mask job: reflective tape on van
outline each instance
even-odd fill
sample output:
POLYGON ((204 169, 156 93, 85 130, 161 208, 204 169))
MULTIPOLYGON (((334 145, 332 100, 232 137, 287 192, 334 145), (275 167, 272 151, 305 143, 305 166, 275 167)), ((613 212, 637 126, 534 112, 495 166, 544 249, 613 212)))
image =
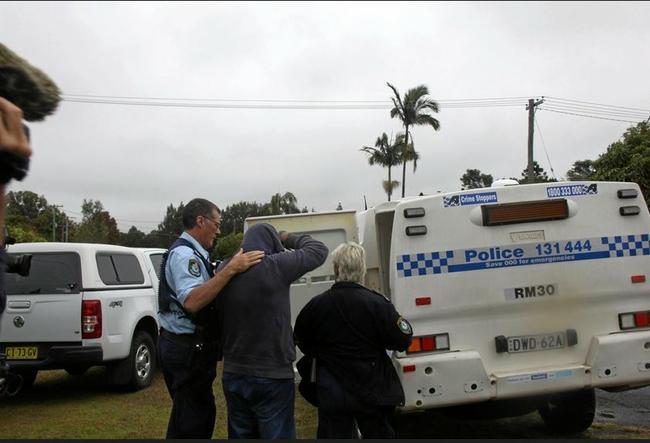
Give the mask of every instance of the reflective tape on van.
POLYGON ((409 277, 510 267, 574 261, 650 255, 650 234, 634 234, 595 238, 495 246, 463 249, 447 251, 424 252, 413 254, 402 254, 397 256, 396 267, 398 277, 409 277))

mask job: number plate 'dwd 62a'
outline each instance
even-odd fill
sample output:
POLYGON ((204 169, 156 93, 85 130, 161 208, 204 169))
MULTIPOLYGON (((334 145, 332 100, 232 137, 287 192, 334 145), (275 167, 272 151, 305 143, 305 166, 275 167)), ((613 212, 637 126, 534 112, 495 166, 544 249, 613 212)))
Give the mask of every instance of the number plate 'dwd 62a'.
POLYGON ((508 353, 518 353, 523 352, 542 351, 567 347, 567 339, 565 331, 545 334, 535 335, 512 336, 507 338, 508 348, 508 353))
POLYGON ((4 350, 8 360, 32 360, 38 358, 38 347, 8 347, 4 350))

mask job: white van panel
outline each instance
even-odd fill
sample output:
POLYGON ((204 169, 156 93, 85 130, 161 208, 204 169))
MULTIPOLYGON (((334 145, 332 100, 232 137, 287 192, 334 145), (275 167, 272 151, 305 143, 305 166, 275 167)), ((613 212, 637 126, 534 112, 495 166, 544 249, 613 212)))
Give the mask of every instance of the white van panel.
MULTIPOLYGON (((477 352, 488 376, 492 378, 496 388, 493 394, 501 398, 595 386, 631 385, 650 382, 650 371, 642 374, 636 366, 644 366, 644 338, 633 339, 632 333, 621 333, 618 323, 618 313, 650 310, 650 284, 632 284, 630 276, 647 274, 650 269, 650 217, 642 196, 630 200, 617 198, 617 189, 639 189, 634 183, 552 183, 470 191, 426 197, 396 206, 391 243, 390 276, 392 300, 398 311, 412 322, 415 336, 448 332, 451 352, 477 352), (554 199, 567 198, 569 214, 567 219, 483 227, 480 205, 554 199), (595 352, 611 356, 603 360, 612 362, 628 360, 626 374, 611 382, 594 378, 596 367, 605 366, 588 356, 595 352), (497 352, 495 341, 499 337, 509 338, 514 343, 535 343, 536 351, 525 352, 497 352), (402 215, 405 208, 424 207, 425 217, 408 219, 402 215), (624 217, 619 214, 620 206, 636 205, 641 209, 638 216, 624 217), (558 336, 564 342, 562 348, 541 350, 537 342, 553 343, 558 336), (408 226, 427 226, 427 235, 406 236, 408 226), (566 343, 569 329, 576 332, 577 344, 566 343), (429 296, 430 304, 416 305, 415 299, 429 296), (626 354, 614 352, 615 348, 629 348, 626 354)), ((400 373, 407 395, 407 409, 424 400, 409 382, 410 373, 400 373)), ((447 352, 416 357, 434 368, 445 362, 447 352)), ((415 359, 401 352, 399 366, 415 359)), ((448 403, 441 395, 440 404, 448 403)), ((467 382, 456 378, 456 383, 467 382)))

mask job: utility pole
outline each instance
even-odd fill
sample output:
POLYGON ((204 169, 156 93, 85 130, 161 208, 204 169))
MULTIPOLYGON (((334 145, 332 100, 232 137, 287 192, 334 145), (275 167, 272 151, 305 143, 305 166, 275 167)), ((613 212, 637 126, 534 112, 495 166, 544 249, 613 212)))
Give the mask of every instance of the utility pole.
POLYGON ((528 153, 527 176, 527 182, 532 184, 534 175, 533 164, 533 146, 534 124, 534 119, 535 107, 538 106, 544 102, 543 96, 542 99, 535 101, 535 99, 529 99, 526 108, 528 111, 528 153))
POLYGON ((60 208, 64 207, 61 205, 52 205, 52 242, 55 242, 55 236, 56 232, 55 230, 57 225, 56 222, 56 208, 60 208))

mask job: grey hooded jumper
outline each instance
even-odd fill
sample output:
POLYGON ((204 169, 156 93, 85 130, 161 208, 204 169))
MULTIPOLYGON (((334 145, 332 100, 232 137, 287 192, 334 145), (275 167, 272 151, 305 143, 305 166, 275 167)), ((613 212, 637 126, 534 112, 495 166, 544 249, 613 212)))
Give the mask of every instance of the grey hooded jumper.
POLYGON ((328 249, 324 244, 308 235, 289 235, 284 245, 293 250, 285 250, 274 227, 267 224, 259 224, 251 227, 245 234, 242 245, 243 251, 264 250, 266 254, 261 263, 234 277, 221 292, 218 298, 218 313, 225 372, 275 379, 286 379, 295 377, 292 364, 295 359, 295 350, 292 331, 289 292, 291 283, 298 279, 304 274, 323 264, 327 257, 328 249))

